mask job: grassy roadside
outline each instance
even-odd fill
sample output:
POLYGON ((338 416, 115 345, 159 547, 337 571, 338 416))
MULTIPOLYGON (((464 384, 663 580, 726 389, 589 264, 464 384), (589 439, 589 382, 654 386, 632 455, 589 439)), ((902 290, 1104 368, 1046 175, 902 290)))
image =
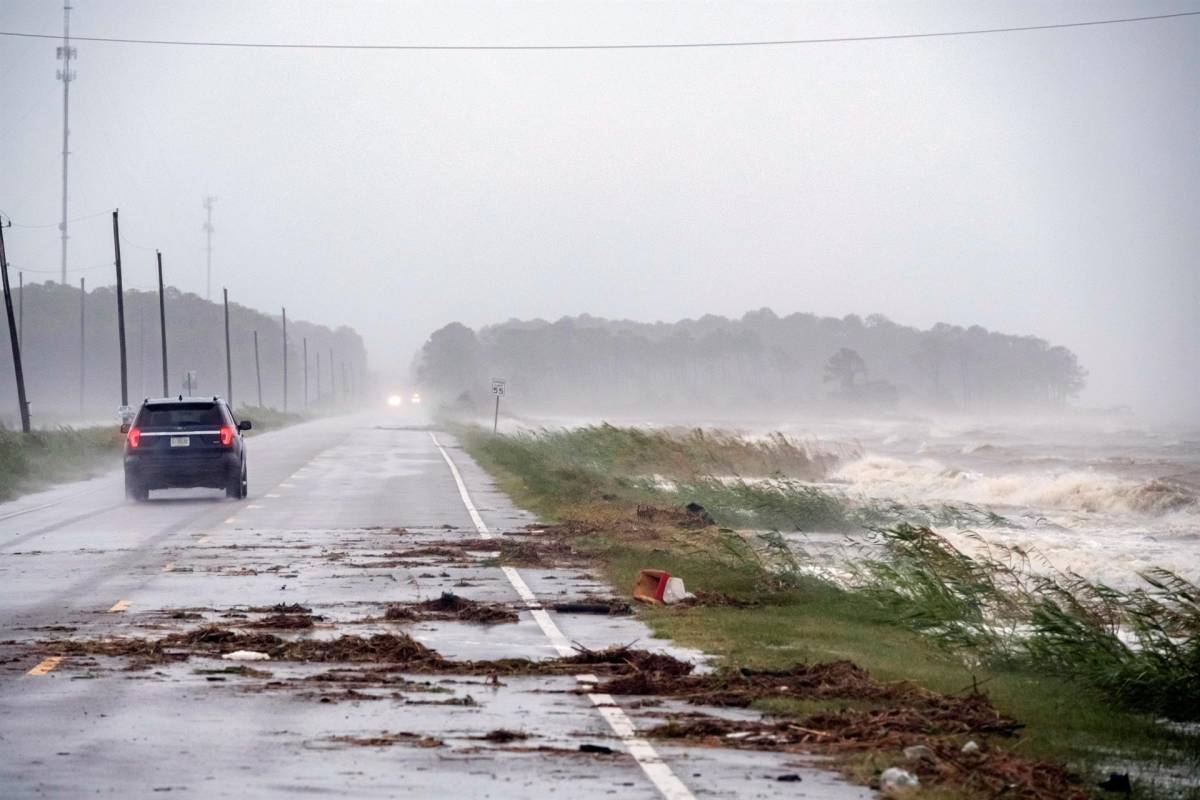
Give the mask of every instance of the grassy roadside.
POLYGON ((25 493, 38 490, 56 483, 93 477, 118 465, 123 436, 115 425, 111 426, 77 429, 65 427, 51 430, 35 430, 28 435, 0 426, 0 501, 11 499, 25 493))
MULTIPOLYGON (((732 527, 847 529, 878 521, 880 510, 858 508, 799 483, 818 476, 828 466, 821 458, 780 439, 752 442, 694 432, 679 435, 603 427, 496 437, 477 429, 455 429, 467 450, 515 500, 546 519, 586 533, 571 540, 574 548, 593 557, 617 590, 627 592, 639 568, 654 567, 686 577, 689 588, 719 600, 686 607, 644 609, 643 617, 657 634, 716 654, 725 668, 787 669, 797 662, 853 661, 882 681, 911 681, 931 691, 953 694, 979 686, 999 711, 1025 724, 1019 737, 993 740, 990 744, 1033 759, 1064 763, 1084 777, 1082 788, 1093 787, 1107 772, 1133 772, 1136 798, 1200 797, 1200 790, 1183 785, 1200 769, 1198 740, 1158 724, 1155 714, 1116 707, 1112 694, 1090 681, 1053 675, 1022 662, 1002 663, 938 645, 934 638, 919 634, 875 593, 846 590, 803 571, 783 580, 777 562, 736 535, 713 527, 688 530, 637 509, 700 500, 720 524, 732 527), (770 488, 751 481, 729 481, 728 475, 774 475, 770 488)), ((905 765, 898 751, 861 749, 845 761, 857 777, 868 783, 883 766, 905 765)), ((785 698, 757 700, 759 708, 801 722, 830 704, 785 698)), ((953 782, 921 790, 926 797, 984 797, 990 794, 953 782)), ((968 510, 968 518, 986 522, 984 510, 968 510)))
MULTIPOLYGON (((82 428, 63 427, 35 430, 26 435, 0 425, 0 501, 6 501, 56 484, 94 477, 119 466, 124 437, 117 424, 82 428)), ((238 410, 239 418, 250 419, 255 424, 252 433, 268 432, 307 420, 305 415, 280 412, 267 408, 244 406, 238 410)))

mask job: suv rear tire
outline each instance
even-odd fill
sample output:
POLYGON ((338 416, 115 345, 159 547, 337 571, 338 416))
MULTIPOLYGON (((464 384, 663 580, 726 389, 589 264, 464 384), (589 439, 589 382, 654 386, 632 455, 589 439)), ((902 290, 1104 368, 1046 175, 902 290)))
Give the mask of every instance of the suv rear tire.
POLYGON ((226 493, 227 497, 237 500, 241 500, 246 498, 248 491, 248 483, 246 470, 243 466, 238 476, 230 480, 226 487, 226 493))
POLYGON ((146 502, 149 498, 148 489, 141 483, 128 473, 125 474, 125 491, 128 498, 136 502, 146 502))

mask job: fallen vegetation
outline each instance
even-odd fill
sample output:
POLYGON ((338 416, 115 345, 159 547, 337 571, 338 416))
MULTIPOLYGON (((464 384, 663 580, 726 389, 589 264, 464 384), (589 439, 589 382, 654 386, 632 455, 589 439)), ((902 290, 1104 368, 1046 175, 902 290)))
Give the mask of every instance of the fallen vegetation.
POLYGON ((367 671, 333 670, 310 678, 315 681, 367 683, 392 683, 391 670, 413 673, 475 675, 541 675, 574 674, 582 665, 609 674, 643 672, 674 677, 690 674, 695 665, 668 655, 624 646, 593 650, 577 645, 575 655, 539 660, 512 658, 488 660, 451 660, 405 634, 345 635, 332 638, 307 638, 285 639, 269 633, 247 633, 218 625, 205 625, 183 633, 175 633, 157 638, 121 637, 43 641, 38 646, 43 653, 68 656, 101 656, 128 659, 133 668, 174 661, 184 661, 193 656, 215 657, 246 651, 266 655, 266 661, 353 664, 371 664, 367 671))
MULTIPOLYGON (((1113 767, 1131 773, 1138 797, 1187 797, 1196 791, 1171 776, 1200 770, 1200 745, 1194 732, 1161 724, 1159 714, 1191 719, 1187 701, 1171 707, 1168 698, 1195 697, 1197 682, 1182 686, 1180 677, 1196 674, 1196 592, 1169 574, 1150 575, 1151 589, 1126 596, 1072 580, 1043 582, 1041 594, 987 590, 987 583, 1027 576, 994 572, 993 564, 941 549, 927 524, 989 526, 1008 522, 985 508, 916 508, 858 504, 803 482, 809 475, 740 478, 727 461, 706 475, 712 460, 677 458, 681 446, 671 434, 646 434, 601 426, 586 429, 494 436, 477 429, 456 429, 467 450, 520 503, 549 521, 538 537, 567 543, 580 557, 591 557, 620 590, 631 586, 639 568, 654 567, 684 577, 698 600, 684 606, 647 608, 643 616, 657 633, 721 657, 718 675, 660 679, 637 673, 615 676, 604 687, 615 694, 666 695, 710 705, 748 706, 773 714, 763 725, 793 725, 810 731, 786 733, 781 746, 822 750, 837 744, 852 774, 869 783, 891 764, 915 770, 930 784, 952 787, 951 797, 1080 797, 1113 767), (849 585, 824 579, 779 535, 740 532, 719 527, 843 530, 877 528, 882 538, 849 585), (848 676, 871 675, 855 693, 831 679, 825 696, 782 678, 799 663, 806 669, 849 663, 848 676), (996 726, 980 725, 958 704, 948 716, 930 716, 929 696, 985 706, 996 726), (924 745, 932 757, 915 767, 896 748, 924 745), (697 526, 683 505, 700 503, 716 524, 697 526), (969 731, 982 755, 957 753, 969 731)), ((689 736, 698 730, 665 727, 656 734, 689 736)))
POLYGON ((487 624, 514 623, 518 622, 518 615, 510 607, 467 599, 454 594, 445 592, 438 598, 411 604, 394 604, 388 607, 385 613, 385 619, 389 621, 399 621, 454 620, 475 622, 487 624))

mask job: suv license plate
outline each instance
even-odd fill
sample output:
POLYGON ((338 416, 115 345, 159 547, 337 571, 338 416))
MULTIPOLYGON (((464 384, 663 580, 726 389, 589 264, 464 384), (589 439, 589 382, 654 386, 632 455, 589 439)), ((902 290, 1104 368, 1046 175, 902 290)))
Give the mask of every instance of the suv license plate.
POLYGON ((190 446, 190 437, 170 437, 170 447, 186 447, 190 446))

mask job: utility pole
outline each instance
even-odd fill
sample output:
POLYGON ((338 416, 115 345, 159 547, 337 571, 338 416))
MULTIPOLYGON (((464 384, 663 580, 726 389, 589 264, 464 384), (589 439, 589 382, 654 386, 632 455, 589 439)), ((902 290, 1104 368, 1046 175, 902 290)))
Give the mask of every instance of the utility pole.
POLYGON ((226 352, 227 384, 227 401, 232 409, 234 403, 232 384, 231 350, 230 341, 229 313, 228 300, 228 292, 227 288, 223 288, 224 312, 224 325, 226 352))
POLYGON ((287 325, 286 308, 282 308, 283 355, 283 410, 286 415, 288 409, 288 368, 287 331, 287 325))
POLYGON ((263 408, 260 362, 259 353, 258 338, 257 329, 254 332, 254 350, 257 388, 258 404, 258 408, 263 408))
POLYGON ((165 318, 165 302, 164 285, 161 252, 156 250, 159 298, 162 364, 162 374, 163 396, 167 397, 169 393, 168 374, 168 363, 167 334, 165 318))
POLYGON ((128 381, 123 289, 119 236, 118 210, 114 210, 112 214, 115 260, 119 344, 121 395, 122 410, 128 408, 128 381))
POLYGON ((19 272, 18 312, 18 340, 23 343, 23 272, 19 272))
POLYGON ((30 433, 29 409, 26 395, 20 347, 13 311, 7 261, 5 252, 3 234, 3 224, 0 220, 0 270, 2 277, 3 289, 13 361, 22 429, 23 433, 30 433))
POLYGON ((205 196, 203 200, 203 206, 206 211, 206 221, 202 227, 206 234, 206 249, 207 253, 206 260, 206 300, 211 300, 212 243, 212 235, 215 229, 212 224, 212 217, 213 203, 218 199, 214 196, 205 196))
POLYGON ((63 44, 57 48, 57 58, 63 62, 62 68, 57 71, 57 79, 63 82, 62 170, 62 210, 60 227, 61 237, 61 282, 64 286, 67 281, 68 201, 69 113, 69 86, 76 76, 70 62, 76 58, 76 49, 70 45, 69 23, 71 7, 70 0, 65 0, 63 8, 64 18, 63 44))
POLYGON ((309 398, 308 389, 309 385, 308 368, 308 361, 307 338, 302 337, 303 345, 304 371, 304 407, 307 411, 309 398))
POLYGON ((321 400, 321 382, 320 377, 321 373, 320 360, 320 353, 317 349, 316 354, 315 372, 316 376, 316 401, 319 406, 321 400))
POLYGON ((80 380, 80 415, 84 415, 85 405, 86 367, 86 326, 85 321, 86 299, 86 289, 85 278, 81 276, 80 281, 81 300, 80 305, 80 368, 79 372, 80 380))
POLYGON ((146 397, 145 384, 145 347, 144 324, 144 303, 139 302, 137 305, 138 313, 138 335, 139 387, 138 396, 146 397))

